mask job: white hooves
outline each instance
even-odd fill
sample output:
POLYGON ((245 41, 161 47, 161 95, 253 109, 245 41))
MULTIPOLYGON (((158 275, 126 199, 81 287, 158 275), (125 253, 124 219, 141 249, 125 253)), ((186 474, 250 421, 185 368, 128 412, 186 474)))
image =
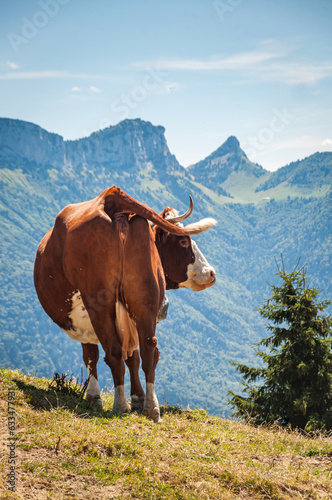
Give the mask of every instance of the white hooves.
POLYGON ((103 407, 103 405, 102 401, 99 396, 95 397, 87 395, 85 399, 86 403, 88 407, 96 407, 100 409, 104 408, 103 407))
POLYGON ((94 406, 99 408, 102 409, 103 405, 102 401, 100 397, 100 389, 98 381, 93 375, 90 375, 87 389, 86 393, 85 400, 89 408, 90 407, 94 407, 94 406))
POLYGON ((114 402, 112 412, 114 414, 119 414, 128 413, 130 410, 129 406, 126 399, 124 389, 124 385, 115 387, 114 402))
POLYGON ((145 408, 143 411, 144 415, 145 415, 156 423, 160 423, 162 420, 160 417, 160 413, 159 406, 151 408, 145 408))
POLYGON ((131 398, 131 411, 139 411, 137 412, 143 411, 145 399, 145 396, 140 396, 132 395, 131 398))
POLYGON ((159 423, 161 422, 159 405, 155 392, 153 383, 147 383, 146 386, 146 396, 143 411, 144 414, 154 421, 154 422, 159 423))
MULTIPOLYGON (((144 415, 151 419, 156 423, 161 423, 159 404, 154 390, 154 383, 146 383, 146 397, 133 395, 131 398, 131 411, 143 411, 144 415)), ((115 388, 114 401, 112 412, 114 414, 119 414, 128 413, 130 410, 126 397, 125 398, 124 386, 118 386, 115 388)))

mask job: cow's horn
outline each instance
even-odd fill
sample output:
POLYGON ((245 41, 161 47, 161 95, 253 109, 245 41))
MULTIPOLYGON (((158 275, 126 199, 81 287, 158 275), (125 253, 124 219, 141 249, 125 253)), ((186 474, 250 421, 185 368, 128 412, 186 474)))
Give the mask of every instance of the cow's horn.
POLYGON ((167 221, 173 223, 173 224, 181 222, 187 219, 191 214, 193 210, 193 201, 191 196, 189 194, 190 201, 190 205, 187 211, 183 214, 175 217, 167 218, 167 221))
POLYGON ((209 229, 217 224, 216 220, 212 218, 206 218, 196 222, 188 225, 184 228, 183 228, 187 234, 192 235, 198 234, 209 229))

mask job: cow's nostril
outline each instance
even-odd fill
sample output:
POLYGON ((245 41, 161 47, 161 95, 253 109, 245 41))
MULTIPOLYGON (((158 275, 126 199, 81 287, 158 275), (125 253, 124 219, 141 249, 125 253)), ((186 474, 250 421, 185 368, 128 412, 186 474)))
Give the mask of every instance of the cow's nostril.
POLYGON ((210 273, 211 282, 215 281, 216 280, 216 276, 214 271, 211 270, 210 273))

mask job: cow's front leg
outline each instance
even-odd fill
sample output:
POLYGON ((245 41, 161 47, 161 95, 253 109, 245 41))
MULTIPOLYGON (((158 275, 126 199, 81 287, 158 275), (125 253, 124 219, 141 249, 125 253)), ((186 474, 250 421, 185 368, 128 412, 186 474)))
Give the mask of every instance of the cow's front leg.
POLYGON ((140 382, 139 373, 140 358, 139 355, 138 350, 134 350, 133 355, 126 359, 126 363, 129 369, 130 374, 131 386, 131 411, 143 411, 145 399, 145 394, 140 382))
POLYGON ((160 416, 160 412, 158 400, 155 391, 155 371, 159 358, 159 352, 157 348, 157 339, 155 335, 155 323, 153 329, 147 325, 138 325, 138 329, 140 337, 140 352, 142 360, 142 367, 145 374, 146 382, 146 393, 143 411, 146 415, 157 423, 161 421, 160 416), (147 336, 146 332, 150 332, 147 336))
POLYGON ((100 394, 100 389, 98 381, 97 370, 97 364, 99 357, 99 352, 98 345, 94 344, 82 344, 83 354, 83 359, 87 369, 88 373, 88 385, 85 399, 89 406, 96 406, 102 408, 102 402, 100 394))

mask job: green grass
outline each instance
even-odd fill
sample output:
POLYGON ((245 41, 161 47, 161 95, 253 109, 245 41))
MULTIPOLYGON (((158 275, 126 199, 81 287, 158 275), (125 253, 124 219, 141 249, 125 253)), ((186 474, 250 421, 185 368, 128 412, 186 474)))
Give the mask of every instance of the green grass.
POLYGON ((221 186, 234 197, 223 199, 224 202, 243 203, 253 203, 257 205, 265 204, 269 199, 273 199, 277 201, 283 201, 289 198, 307 198, 314 197, 318 198, 323 197, 327 194, 330 188, 330 184, 324 184, 320 186, 295 186, 286 181, 282 182, 274 187, 259 192, 255 190, 268 179, 271 173, 266 173, 263 177, 255 178, 243 172, 233 172, 221 186))
POLYGON ((252 427, 243 423, 210 416, 203 410, 182 410, 176 407, 161 407, 163 421, 158 426, 140 414, 134 413, 119 417, 111 414, 113 398, 109 393, 103 395, 104 409, 100 411, 88 409, 78 395, 57 392, 49 388, 49 380, 23 375, 20 371, 0 370, 2 457, 0 462, 1 482, 0 497, 24 499, 93 499, 97 498, 142 499, 230 499, 234 498, 287 499, 332 499, 332 437, 322 435, 310 436, 278 428, 252 427), (8 456, 8 391, 15 391, 15 410, 16 464, 17 480, 14 494, 7 490, 8 456))

